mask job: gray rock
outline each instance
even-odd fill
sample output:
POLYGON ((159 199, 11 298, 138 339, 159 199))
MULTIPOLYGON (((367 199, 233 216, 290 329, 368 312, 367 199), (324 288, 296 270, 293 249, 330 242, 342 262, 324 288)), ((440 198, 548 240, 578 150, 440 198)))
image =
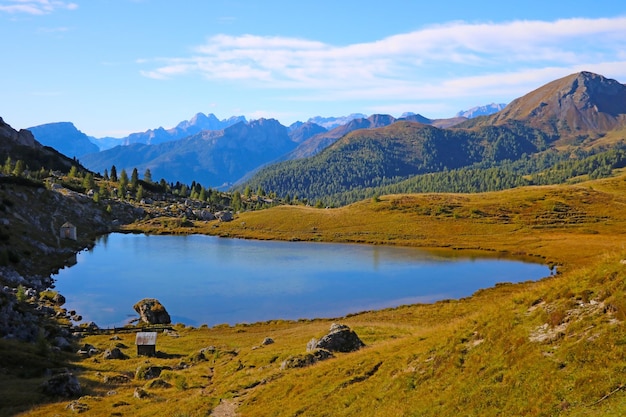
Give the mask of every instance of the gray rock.
POLYGON ((129 383, 131 380, 129 376, 122 374, 118 374, 116 375, 104 376, 103 381, 105 384, 112 385, 116 385, 129 383))
POLYGON ((290 357, 281 363, 281 370, 306 367, 314 364, 317 362, 328 359, 333 357, 332 353, 326 350, 322 349, 318 349, 302 355, 298 355, 290 357))
POLYGON ((117 347, 110 349, 106 349, 103 355, 103 359, 109 360, 114 359, 125 359, 126 357, 122 351, 118 348, 117 347))
POLYGON ((307 345, 307 350, 314 347, 316 349, 324 349, 333 352, 353 352, 365 346, 365 345, 356 334, 355 332, 345 325, 333 323, 330 328, 330 332, 318 341, 311 347, 313 341, 310 341, 307 345))
POLYGON ((65 337, 59 336, 54 339, 54 345, 58 347, 63 350, 68 350, 72 348, 71 344, 65 337))
POLYGON ((71 411, 75 413, 82 413, 87 411, 90 409, 88 405, 77 400, 69 403, 66 407, 66 409, 71 411))
POLYGON ((144 389, 137 387, 139 388, 136 388, 133 395, 135 398, 142 399, 148 397, 149 395, 144 389))
POLYGON ((80 396, 82 392, 80 384, 77 378, 72 373, 66 372, 55 375, 43 383, 41 387, 43 392, 48 395, 53 396, 65 397, 68 398, 80 396))
POLYGON ((171 367, 165 367, 150 365, 146 366, 140 366, 136 371, 135 375, 136 379, 143 380, 148 380, 153 379, 159 377, 163 370, 171 370, 171 367))
POLYGON ((66 298, 62 295, 60 293, 56 293, 53 298, 52 300, 56 305, 61 306, 65 304, 66 300, 66 298))
POLYGON ((267 337, 262 341, 261 345, 266 346, 264 345, 269 345, 275 343, 273 339, 269 337, 267 337))
POLYGON ((165 308, 157 299, 147 298, 136 303, 133 307, 135 311, 139 314, 142 321, 149 324, 169 324, 172 322, 169 314, 165 308))
POLYGON ((231 212, 225 211, 220 211, 216 213, 215 212, 215 217, 221 222, 229 222, 233 220, 233 215, 231 212))

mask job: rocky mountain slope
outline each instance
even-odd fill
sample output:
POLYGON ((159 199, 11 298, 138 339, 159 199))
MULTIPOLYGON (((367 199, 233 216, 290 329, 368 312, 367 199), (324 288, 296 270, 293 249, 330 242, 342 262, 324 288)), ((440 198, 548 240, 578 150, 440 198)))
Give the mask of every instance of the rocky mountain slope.
POLYGON ((568 143, 575 139, 596 138, 609 131, 626 126, 626 85, 591 72, 580 72, 551 82, 513 101, 502 111, 482 121, 482 125, 500 125, 515 122, 521 122, 529 126, 537 128, 549 134, 560 143, 568 143))
MULTIPOLYGON (((32 341, 39 339, 62 343, 57 337, 68 336, 55 323, 56 311, 39 299, 39 293, 52 285, 50 273, 74 261, 76 252, 91 245, 96 234, 110 232, 115 219, 124 223, 136 219, 138 215, 131 206, 121 203, 113 203, 110 210, 85 195, 60 186, 48 186, 42 181, 1 173, 0 181, 0 338, 32 341), (61 226, 68 221, 77 227, 76 240, 61 238, 61 226)), ((35 140, 29 131, 16 131, 0 119, 0 155, 11 159, 15 164, 18 160, 25 161, 26 168, 37 172, 42 166, 47 177, 50 169, 67 173, 74 162, 50 148, 44 147, 35 140)), ((52 174, 49 181, 55 181, 56 177, 52 174)))

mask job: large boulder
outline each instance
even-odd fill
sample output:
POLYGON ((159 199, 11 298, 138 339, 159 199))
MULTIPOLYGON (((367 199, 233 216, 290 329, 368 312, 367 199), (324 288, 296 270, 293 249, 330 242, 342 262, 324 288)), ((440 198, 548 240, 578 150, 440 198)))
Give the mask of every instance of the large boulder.
POLYGON ((323 349, 332 352, 353 352, 365 346, 355 332, 346 325, 333 323, 330 328, 330 332, 319 340, 312 340, 307 345, 307 350, 311 351, 317 349, 323 349))
POLYGON ((136 303, 133 307, 134 309, 140 316, 141 321, 150 324, 170 324, 171 320, 170 316, 163 305, 157 299, 146 298, 136 303))
POLYGON ((41 387, 43 392, 48 395, 53 396, 71 398, 80 396, 82 392, 80 384, 76 376, 69 372, 65 372, 53 376, 48 380, 43 383, 41 387))

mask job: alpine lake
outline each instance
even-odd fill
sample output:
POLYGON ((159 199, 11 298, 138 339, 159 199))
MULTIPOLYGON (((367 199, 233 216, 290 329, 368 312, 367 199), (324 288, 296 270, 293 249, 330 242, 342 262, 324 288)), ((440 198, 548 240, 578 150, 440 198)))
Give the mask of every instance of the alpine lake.
POLYGON ((84 322, 92 321, 102 328, 122 326, 138 316, 132 305, 144 298, 156 298, 165 306, 174 323, 183 323, 191 326, 246 323, 283 319, 288 320, 341 317, 353 313, 417 303, 430 303, 445 299, 456 299, 468 296, 480 289, 506 282, 511 283, 540 279, 552 273, 546 265, 512 259, 464 256, 462 252, 436 253, 413 248, 343 244, 242 240, 201 235, 173 236, 113 233, 99 238, 93 248, 78 253, 76 265, 62 269, 54 278, 56 289, 67 298, 65 309, 78 311, 84 322))

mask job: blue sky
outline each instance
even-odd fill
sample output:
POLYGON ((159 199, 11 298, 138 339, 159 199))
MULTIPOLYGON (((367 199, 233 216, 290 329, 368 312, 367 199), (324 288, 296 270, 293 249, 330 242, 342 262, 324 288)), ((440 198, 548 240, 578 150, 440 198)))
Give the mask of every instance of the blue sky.
POLYGON ((17 129, 51 122, 70 121, 89 136, 119 136, 161 126, 169 128, 199 112, 215 114, 220 119, 242 114, 250 119, 273 117, 285 124, 315 116, 339 116, 354 113, 384 113, 396 116, 411 111, 431 118, 450 117, 460 110, 493 102, 508 102, 548 82, 581 70, 593 71, 626 84, 626 4, 623 0, 567 1, 439 1, 387 0, 383 1, 321 0, 307 2, 288 0, 0 0, 1 88, 0 117, 17 129))

